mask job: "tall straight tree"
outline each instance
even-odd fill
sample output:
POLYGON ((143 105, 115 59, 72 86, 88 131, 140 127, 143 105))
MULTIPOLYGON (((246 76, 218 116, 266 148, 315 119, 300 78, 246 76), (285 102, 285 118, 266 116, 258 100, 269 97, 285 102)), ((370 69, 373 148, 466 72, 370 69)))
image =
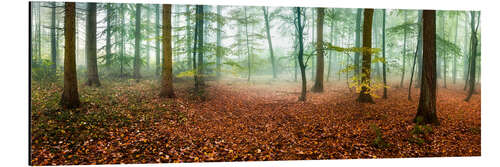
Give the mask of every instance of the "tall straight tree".
POLYGON ((204 51, 203 45, 204 41, 203 40, 204 16, 203 5, 196 5, 196 17, 195 38, 195 45, 193 54, 194 56, 197 52, 198 53, 198 57, 193 59, 194 69, 196 69, 195 76, 194 74, 195 82, 195 89, 198 90, 203 86, 204 86, 203 71, 203 49, 204 51))
POLYGON ((370 75, 371 77, 371 57, 372 51, 371 47, 372 37, 372 27, 373 15, 374 9, 364 9, 363 35, 363 56, 362 63, 361 86, 361 90, 358 97, 357 101, 364 103, 374 103, 370 93, 371 93, 370 86, 371 80, 370 75))
MULTIPOLYGON (((121 27, 120 30, 120 77, 123 77, 123 69, 125 53, 125 31, 124 27, 121 27)), ((120 16, 121 25, 124 26, 125 26, 125 4, 121 4, 120 9, 120 16)))
MULTIPOLYGON (((456 84, 457 70, 457 56, 458 55, 454 54, 453 59, 453 63, 452 68, 453 66, 452 76, 453 80, 453 84, 456 84)), ((455 13, 455 18, 454 35, 454 45, 455 43, 458 47, 457 39, 458 31, 458 18, 459 14, 455 13)))
MULTIPOLYGON (((147 32, 143 33, 146 39, 150 38, 149 30, 148 30, 150 26, 150 18, 151 14, 150 5, 146 5, 145 8, 146 12, 146 16, 145 27, 146 31, 147 32)), ((151 40, 147 40, 145 50, 146 50, 145 57, 146 60, 145 61, 146 68, 149 69, 150 59, 150 50, 151 40)))
POLYGON ((87 12, 86 37, 86 46, 87 68, 87 79, 86 85, 91 86, 100 86, 99 75, 98 77, 97 58, 97 44, 96 39, 97 35, 96 30, 96 3, 88 3, 87 8, 87 12))
MULTIPOLYGON (((355 47, 360 48, 361 46, 361 25, 362 15, 363 9, 359 8, 357 9, 356 20, 355 39, 355 47)), ((361 80, 360 79, 360 70, 359 66, 360 62, 360 53, 356 51, 354 59, 354 64, 356 80, 358 81, 357 84, 359 85, 361 80)))
POLYGON ((323 39, 323 33, 324 13, 324 8, 317 8, 317 38, 316 47, 317 57, 316 74, 315 83, 312 89, 313 92, 323 92, 323 88, 324 70, 324 60, 323 39))
MULTIPOLYGON (((403 84, 405 76, 405 72, 406 58, 406 45, 407 41, 406 39, 407 35, 407 31, 405 27, 404 32, 403 46, 402 57, 402 61, 403 63, 401 79, 399 87, 402 88, 403 88, 403 84)), ((407 11, 404 11, 404 24, 408 23, 407 22, 407 11)))
POLYGON ((306 68, 304 61, 303 54, 304 50, 303 43, 303 32, 305 24, 306 23, 302 23, 307 19, 301 17, 302 15, 301 8, 296 6, 294 11, 296 16, 294 20, 294 24, 296 29, 298 41, 299 48, 298 55, 298 59, 301 75, 302 85, 301 90, 301 94, 299 98, 299 101, 306 101, 306 82, 307 84, 306 77, 305 67, 306 68))
POLYGON ((191 44, 192 40, 191 29, 191 14, 190 5, 186 5, 185 14, 186 12, 186 47, 185 45, 186 51, 186 55, 188 63, 188 68, 192 68, 192 57, 190 56, 192 51, 191 44))
POLYGON ((384 86, 383 93, 383 98, 386 99, 387 99, 387 84, 386 67, 386 63, 387 65, 386 58, 386 54, 385 39, 385 35, 386 17, 386 9, 383 9, 383 15, 382 32, 382 47, 383 63, 382 61, 383 79, 384 86))
POLYGON ((160 94, 159 96, 161 97, 165 97, 172 98, 174 97, 172 74, 172 36, 171 13, 171 9, 172 5, 170 4, 163 4, 163 16, 162 18, 163 22, 162 33, 163 39, 162 37, 163 53, 163 59, 162 78, 160 94))
POLYGON ((248 22, 247 11, 247 7, 244 7, 245 26, 246 40, 247 52, 248 60, 247 58, 248 72, 248 76, 247 81, 250 82, 251 78, 251 69, 252 61, 250 49, 249 44, 248 27, 248 22))
MULTIPOLYGON (((443 49, 441 51, 441 57, 443 60, 443 78, 444 86, 442 87, 446 88, 447 86, 447 67, 446 51, 447 50, 443 49)), ((441 34, 444 40, 448 40, 447 39, 445 28, 446 24, 445 21, 444 12, 441 12, 441 26, 442 30, 441 34)))
POLYGON ((134 77, 138 83, 141 77, 140 72, 141 58, 140 54, 141 42, 141 10, 142 4, 136 4, 136 8, 135 25, 135 47, 134 54, 135 54, 134 58, 134 62, 133 66, 134 70, 134 77))
POLYGON ((55 2, 51 2, 51 25, 50 29, 51 47, 51 71, 50 73, 54 78, 56 73, 57 55, 57 51, 56 36, 56 4, 55 2))
POLYGON ((160 19, 160 10, 159 6, 161 5, 156 4, 155 7, 155 45, 156 57, 155 62, 156 64, 155 69, 155 73, 157 77, 160 73, 161 62, 160 57, 160 26, 161 28, 160 19))
POLYGON ((65 14, 64 23, 65 21, 64 28, 65 38, 64 71, 64 85, 63 92, 60 103, 63 108, 76 108, 80 106, 78 91, 76 70, 75 51, 75 2, 65 2, 65 14))
POLYGON ((272 66, 273 74, 273 78, 276 79, 277 77, 277 73, 276 64, 274 56, 270 31, 270 21, 268 7, 262 7, 263 13, 264 13, 264 17, 266 28, 266 32, 269 49, 271 62, 272 66))
POLYGON ((470 43, 471 43, 470 47, 469 70, 469 81, 468 79, 469 85, 469 91, 467 96, 465 100, 466 101, 468 102, 472 96, 475 90, 475 86, 476 80, 475 82, 476 74, 476 70, 475 72, 476 66, 476 61, 477 49, 478 41, 477 32, 479 25, 479 19, 480 14, 478 11, 477 15, 475 11, 470 11, 471 19, 470 26, 471 30, 471 34, 470 43), (477 24, 476 21, 476 16, 477 18, 477 24))
POLYGON ((424 10, 422 15, 423 29, 423 59, 422 78, 420 96, 416 117, 412 121, 419 124, 439 124, 437 117, 436 110, 436 86, 437 82, 436 75, 437 74, 436 69, 436 24, 435 17, 436 19, 436 14, 435 10, 424 10))
POLYGON ((106 50, 105 61, 106 67, 109 68, 111 63, 111 26, 111 20, 112 12, 111 14, 112 8, 111 10, 111 5, 112 4, 108 3, 106 5, 106 41, 105 52, 106 50))
POLYGON ((221 77, 221 69, 222 63, 221 65, 222 53, 221 31, 222 27, 222 6, 218 5, 217 8, 217 23, 216 42, 217 43, 216 50, 216 77, 219 78, 221 77))

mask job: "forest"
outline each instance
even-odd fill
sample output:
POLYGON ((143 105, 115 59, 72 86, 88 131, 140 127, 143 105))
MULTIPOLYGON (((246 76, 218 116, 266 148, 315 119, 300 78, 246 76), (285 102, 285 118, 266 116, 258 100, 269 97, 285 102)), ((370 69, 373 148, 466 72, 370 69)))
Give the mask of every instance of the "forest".
POLYGON ((30 2, 30 43, 30 165, 61 165, 236 161, 347 159, 481 156, 481 13, 477 11, 462 11, 349 8, 243 6, 102 3, 62 2, 30 2))

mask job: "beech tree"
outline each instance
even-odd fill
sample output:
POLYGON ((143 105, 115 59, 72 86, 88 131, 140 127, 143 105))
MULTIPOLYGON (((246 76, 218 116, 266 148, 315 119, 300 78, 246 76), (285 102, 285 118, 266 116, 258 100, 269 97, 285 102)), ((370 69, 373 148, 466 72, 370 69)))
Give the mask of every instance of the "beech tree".
POLYGON ((164 4, 163 7, 163 16, 162 20, 163 20, 162 34, 163 56, 162 76, 160 97, 164 97, 173 98, 174 96, 173 84, 172 79, 173 79, 172 72, 172 37, 171 30, 172 32, 171 17, 171 9, 172 5, 168 4, 164 4))
POLYGON ((323 92, 323 88, 324 68, 324 60, 323 39, 323 33, 324 13, 324 8, 317 8, 317 34, 316 51, 317 55, 316 76, 315 83, 312 89, 313 92, 323 92))
POLYGON ((88 3, 87 8, 87 17, 86 34, 86 46, 87 68, 87 79, 86 85, 91 86, 100 86, 99 75, 98 77, 97 58, 97 46, 96 39, 97 35, 96 30, 96 3, 88 3))
POLYGON ((357 101, 365 103, 374 103, 370 93, 371 93, 370 82, 371 84, 371 57, 372 51, 371 47, 372 37, 372 29, 373 13, 374 9, 364 9, 363 35, 363 49, 362 55, 363 53, 362 63, 361 86, 361 90, 357 99, 357 101))

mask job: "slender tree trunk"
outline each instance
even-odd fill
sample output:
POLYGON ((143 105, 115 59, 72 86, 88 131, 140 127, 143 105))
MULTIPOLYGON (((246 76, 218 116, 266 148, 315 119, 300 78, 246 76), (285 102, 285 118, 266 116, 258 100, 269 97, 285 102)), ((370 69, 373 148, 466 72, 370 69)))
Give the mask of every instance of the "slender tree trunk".
POLYGON ((50 75, 54 78, 56 73, 57 57, 56 36, 56 6, 55 2, 51 2, 51 26, 50 30, 51 44, 51 59, 52 63, 51 66, 51 70, 50 75))
POLYGON ((422 79, 420 95, 419 103, 416 116, 412 121, 418 124, 439 124, 436 113, 436 62, 436 26, 435 19, 436 15, 434 10, 424 10, 422 15, 423 25, 423 58, 422 79))
MULTIPOLYGON (((358 7, 356 17, 355 42, 355 46, 356 48, 360 48, 361 46, 361 25, 362 15, 363 9, 359 8, 358 7)), ((360 59, 360 54, 359 52, 355 52, 354 66, 355 74, 358 86, 361 84, 360 67, 359 69, 360 59)))
POLYGON ((264 11, 264 16, 266 28, 266 32, 269 49, 271 61, 273 73, 273 79, 276 79, 277 77, 277 73, 276 64, 273 51, 271 36, 270 31, 270 24, 269 26, 270 19, 269 21, 268 7, 262 7, 263 13, 264 11))
POLYGON ((163 53, 163 61, 162 76, 162 80, 161 84, 162 84, 159 97, 166 97, 171 98, 175 97, 173 88, 172 63, 172 36, 171 31, 172 33, 171 16, 171 9, 172 5, 170 4, 163 4, 163 16, 162 18, 163 22, 162 33, 163 39, 162 37, 163 53))
POLYGON ((197 5, 197 19, 197 33, 194 35, 198 37, 195 41, 198 43, 197 46, 198 53, 197 68, 196 66, 197 71, 195 74, 195 89, 197 90, 204 85, 203 74, 204 76, 203 69, 204 69, 203 64, 203 54, 204 50, 203 45, 203 36, 204 30, 203 32, 204 25, 203 27, 204 21, 204 14, 203 10, 204 6, 202 5, 197 5))
MULTIPOLYGON (((447 76, 447 61, 446 57, 447 55, 446 50, 442 50, 441 53, 441 54, 443 61, 443 78, 444 86, 442 87, 446 88, 447 86, 446 82, 447 76)), ((445 25, 444 12, 441 16, 441 18, 442 36, 444 40, 448 40, 447 39, 445 31, 445 25)))
POLYGON ((299 98, 299 101, 306 101, 306 93, 307 83, 306 79, 305 66, 303 56, 303 51, 304 53, 303 46, 303 31, 304 25, 302 24, 301 13, 301 9, 300 7, 296 7, 295 10, 297 17, 296 16, 295 26, 297 30, 298 39, 299 47, 298 60, 301 73, 302 86, 301 89, 301 94, 299 98))
POLYGON ((96 3, 88 3, 87 8, 88 6, 87 13, 87 19, 86 32, 87 30, 86 39, 86 46, 87 68, 87 75, 88 81, 87 79, 86 85, 91 86, 96 86, 96 87, 100 86, 100 83, 98 74, 97 61, 97 43, 96 39, 97 35, 96 30, 96 3))
POLYGON ((105 51, 106 49, 105 63, 107 68, 109 69, 111 62, 111 5, 112 4, 108 3, 106 5, 106 42, 105 51))
POLYGON ((252 65, 251 58, 251 54, 249 45, 248 28, 248 23, 247 12, 246 7, 244 7, 245 19, 245 25, 246 41, 247 50, 248 58, 248 62, 247 60, 248 64, 247 63, 248 67, 248 76, 247 81, 250 82, 251 76, 251 63, 252 65))
POLYGON ((135 78, 138 83, 141 77, 140 71, 141 61, 140 49, 141 47, 141 10, 142 4, 136 4, 136 8, 135 25, 135 43, 134 56, 134 78, 135 78))
MULTIPOLYGON (((470 49, 470 36, 468 32, 468 28, 467 25, 469 24, 464 24, 464 51, 463 64, 464 64, 463 68, 464 74, 463 72, 464 86, 464 91, 465 91, 468 85, 469 69, 469 59, 470 53, 469 55, 470 49)), ((465 16, 465 22, 468 23, 469 21, 468 16, 465 16)))
MULTIPOLYGON (((331 69, 332 64, 332 60, 334 55, 333 56, 333 51, 330 50, 329 53, 329 62, 328 66, 327 79, 326 79, 328 83, 330 77, 332 68, 331 69)), ((330 32, 329 37, 330 35, 330 40, 329 40, 333 46, 334 44, 333 33, 334 23, 332 20, 330 23, 330 32)), ((333 8, 332 11, 333 13, 333 8)))
MULTIPOLYGON (((315 11, 313 8, 311 11, 311 20, 312 24, 311 29, 312 33, 311 34, 311 45, 314 46, 314 41, 315 35, 314 37, 315 31, 314 25, 315 27, 315 21, 314 17, 315 15, 315 11)), ((311 60, 311 76, 310 80, 313 81, 314 81, 315 77, 316 77, 315 73, 316 61, 316 57, 313 53, 312 55, 311 60)))
MULTIPOLYGON (((404 31, 404 35, 403 46, 402 57, 403 63, 401 79, 399 87, 402 88, 403 88, 403 86, 405 75, 406 53, 406 42, 407 32, 405 28, 404 31)), ((407 11, 404 11, 404 21, 406 24, 407 20, 407 11)))
MULTIPOLYGON (((150 59, 150 50, 151 40, 147 40, 146 47, 145 46, 146 54, 145 59, 146 59, 145 63, 146 67, 146 69, 149 69, 150 59)), ((146 13, 146 31, 150 26, 150 22, 151 10, 148 8, 150 7, 149 5, 145 7, 146 13)), ((142 33, 145 35, 145 39, 149 39, 150 37, 150 33, 147 31, 142 33)))
MULTIPOLYGON (((30 33, 28 34, 29 36, 29 48, 30 64, 29 64, 31 68, 29 69, 33 68, 33 61, 34 63, 33 54, 34 49, 33 42, 33 35, 32 37, 33 31, 33 19, 34 21, 33 12, 34 8, 33 7, 33 2, 30 1, 29 4, 29 29, 30 33)), ((30 79, 31 79, 31 71, 29 75, 30 79)))
MULTIPOLYGON (((458 55, 454 54, 453 59, 453 69, 452 74, 453 80, 453 84, 456 84, 457 70, 457 56, 458 55)), ((454 44, 458 45, 457 41, 458 23, 458 14, 456 14, 455 21, 454 32, 455 30, 454 39, 454 44)))
POLYGON ((64 18, 65 24, 64 26, 65 30, 65 42, 64 75, 64 85, 63 92, 60 103, 63 108, 76 108, 80 106, 78 91, 77 78, 76 72, 75 49, 75 2, 65 2, 65 20, 64 18))
POLYGON ((38 43, 38 48, 37 50, 38 52, 37 63, 35 64, 40 65, 41 63, 41 59, 42 61, 41 54, 41 23, 42 25, 41 20, 41 3, 39 3, 38 8, 38 34, 37 36, 38 40, 37 45, 38 43))
POLYGON ((408 100, 411 100, 411 92, 413 80, 414 73, 416 64, 417 58, 421 49, 421 42, 420 38, 421 34, 421 29, 422 15, 421 11, 418 11, 418 28, 417 45, 414 56, 412 69, 411 74, 410 81, 408 89, 408 100))
POLYGON ((217 25, 216 40, 217 44, 216 53, 216 75, 217 79, 220 79, 221 75, 222 61, 222 45, 221 38, 222 20, 222 14, 221 9, 222 11, 222 6, 218 5, 217 8, 217 25))
POLYGON ((386 17, 386 9, 383 9, 383 15, 382 32, 382 46, 383 62, 382 66, 383 74, 383 84, 384 82, 383 98, 385 99, 389 98, 387 96, 387 84, 386 67, 386 63, 387 65, 386 58, 386 52, 385 35, 386 17))
MULTIPOLYGON (((120 45, 120 77, 123 77, 123 68, 125 49, 125 44, 124 40, 125 36, 125 32, 124 27, 121 27, 120 30, 121 35, 120 40, 121 40, 120 45)), ((124 26, 125 26, 125 14, 124 16, 125 8, 125 4, 121 4, 120 14, 121 16, 121 25, 124 26)))
POLYGON ((364 11, 363 34, 363 48, 362 71, 362 77, 361 75, 362 80, 361 83, 362 87, 358 97, 357 101, 364 103, 374 103, 370 93, 371 93, 370 87, 371 81, 370 75, 371 73, 371 57, 372 27, 373 15, 374 9, 365 9, 364 11))
POLYGON ((186 5, 186 10, 185 8, 186 16, 186 47, 186 55, 188 62, 188 68, 192 68, 193 64, 192 63, 192 57, 190 56, 192 51, 191 46, 192 39, 191 34, 191 16, 190 5, 186 5))
MULTIPOLYGON (((155 72, 156 76, 159 76, 160 72, 161 65, 160 54, 160 26, 161 28, 160 19, 160 10, 159 6, 161 5, 156 4, 155 7, 155 43, 156 49, 155 47, 156 54, 155 61, 156 65, 155 68, 155 72)), ((189 53, 188 56, 189 58, 189 53)))
POLYGON ((323 88, 324 70, 324 60, 323 39, 323 33, 324 13, 324 8, 317 8, 317 37, 316 48, 317 58, 316 75, 315 83, 312 89, 313 92, 323 92, 323 88))
POLYGON ((469 70, 470 72, 469 77, 470 75, 469 82, 469 90, 468 95, 465 100, 467 102, 469 101, 473 94, 475 90, 476 66, 477 44, 478 46, 477 32, 478 26, 479 28, 479 19, 480 13, 476 14, 475 10, 470 12, 471 17, 471 21, 470 25, 471 31, 471 40, 470 61, 469 59, 470 65, 469 70), (477 16, 478 22, 477 20, 478 23, 474 22, 477 16))

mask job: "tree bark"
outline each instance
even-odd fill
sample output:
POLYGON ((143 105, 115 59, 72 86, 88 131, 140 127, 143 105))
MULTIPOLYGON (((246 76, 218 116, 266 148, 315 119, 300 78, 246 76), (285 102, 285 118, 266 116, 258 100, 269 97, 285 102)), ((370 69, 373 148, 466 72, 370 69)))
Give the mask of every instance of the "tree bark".
POLYGON ((250 82, 251 78, 251 63, 252 65, 251 59, 252 61, 251 56, 251 54, 249 45, 248 30, 248 22, 247 13, 247 9, 248 8, 244 7, 245 25, 246 40, 247 52, 247 56, 248 56, 247 60, 248 64, 247 62, 248 70, 248 76, 247 81, 250 82))
POLYGON ((315 83, 312 89, 313 92, 323 92, 323 88, 324 70, 324 60, 323 39, 323 33, 324 13, 324 8, 317 8, 317 36, 316 49, 317 55, 316 74, 315 83))
POLYGON ((307 85, 306 77, 305 66, 303 58, 303 51, 304 53, 303 46, 303 31, 304 25, 302 25, 301 13, 301 9, 300 7, 296 7, 295 10, 297 16, 296 16, 295 26, 297 30, 297 31, 299 46, 298 60, 301 73, 302 86, 301 89, 301 94, 299 98, 299 101, 306 101, 306 83, 307 85))
MULTIPOLYGON (((357 10, 356 20, 355 39, 355 46, 356 48, 360 48, 361 46, 361 25, 362 15, 363 9, 359 8, 357 10)), ((359 60, 360 54, 359 52, 355 52, 354 65, 355 74, 358 86, 361 84, 360 69, 359 64, 360 64, 359 60)))
POLYGON ((87 19, 86 32, 87 30, 86 39, 86 46, 87 68, 87 75, 88 81, 87 79, 86 85, 99 87, 101 85, 99 80, 97 64, 97 43, 96 39, 97 35, 96 30, 96 3, 88 3, 87 8, 88 6, 87 13, 87 19))
POLYGON ((136 7, 135 26, 135 37, 134 62, 134 67, 133 65, 134 71, 134 78, 135 78, 138 83, 141 77, 140 71, 141 61, 140 49, 141 47, 141 10, 142 4, 137 4, 136 7))
POLYGON ((78 91, 77 78, 76 72, 75 49, 75 2, 65 2, 65 20, 64 18, 65 23, 64 27, 65 29, 64 33, 65 33, 65 54, 64 63, 64 85, 63 92, 60 103, 62 107, 67 109, 76 108, 80 106, 78 91))
MULTIPOLYGON (((156 48, 155 49, 156 53, 155 62, 156 66, 155 67, 155 72, 156 76, 159 76, 161 67, 160 52, 160 26, 161 28, 160 19, 160 10, 159 6, 161 5, 156 4, 155 7, 155 44, 156 48)), ((189 58, 189 53, 188 56, 189 58)))
POLYGON ((56 74, 57 56, 56 31, 56 6, 55 2, 51 2, 51 26, 50 30, 51 44, 51 68, 50 75, 54 78, 56 74))
POLYGON ((363 51, 362 66, 361 85, 362 87, 358 97, 357 101, 364 103, 374 103, 374 102, 371 96, 371 90, 370 86, 371 80, 370 76, 371 72, 371 46, 372 38, 372 22, 374 9, 365 9, 364 11, 363 34, 363 51))
POLYGON ((175 97, 173 88, 172 63, 172 36, 171 13, 171 9, 172 5, 170 4, 163 4, 163 16, 162 20, 163 20, 162 34, 163 38, 162 37, 163 53, 163 61, 162 76, 162 80, 161 84, 162 84, 159 97, 166 97, 171 98, 175 97))
POLYGON ((418 25, 417 48, 416 48, 414 56, 412 69, 411 74, 410 81, 408 89, 408 100, 411 100, 411 92, 413 80, 414 73, 416 64, 417 58, 421 49, 421 43, 422 41, 420 39, 421 33, 421 29, 422 15, 421 11, 418 11, 418 25))
POLYGON ((112 4, 108 3, 106 5, 106 42, 105 51, 106 49, 105 63, 107 68, 109 68, 111 63, 111 5, 112 4))
POLYGON ((436 82, 437 84, 436 75, 436 21, 435 23, 436 12, 433 10, 424 10, 422 15, 423 25, 423 58, 422 79, 420 95, 419 103, 416 116, 412 121, 418 124, 439 124, 436 113, 436 82))
POLYGON ((469 75, 470 77, 468 83, 469 81, 469 90, 468 95, 465 100, 467 102, 469 101, 473 94, 475 89, 476 63, 477 47, 478 43, 477 34, 477 30, 479 26, 479 13, 478 15, 474 14, 476 13, 475 11, 471 11, 470 13, 471 17, 471 21, 470 25, 471 31, 471 40, 470 61, 469 59, 470 65, 469 70, 470 74, 469 75), (475 21, 476 15, 478 18, 478 22, 476 25, 475 21))
MULTIPOLYGON (((406 57, 406 42, 407 32, 405 28, 404 30, 404 35, 403 46, 402 57, 403 63, 401 79, 399 87, 402 88, 403 88, 403 84, 405 75, 405 71, 406 57)), ((408 12, 404 11, 404 21, 406 25, 407 19, 407 13, 408 12)))
POLYGON ((204 6, 202 5, 198 5, 196 6, 197 10, 196 19, 197 20, 196 29, 197 33, 195 35, 197 39, 194 41, 197 42, 197 47, 196 45, 195 49, 198 53, 196 69, 195 78, 195 89, 198 90, 203 86, 204 86, 203 73, 203 48, 203 36, 204 30, 203 32, 204 25, 203 27, 204 21, 204 14, 203 10, 204 6))

